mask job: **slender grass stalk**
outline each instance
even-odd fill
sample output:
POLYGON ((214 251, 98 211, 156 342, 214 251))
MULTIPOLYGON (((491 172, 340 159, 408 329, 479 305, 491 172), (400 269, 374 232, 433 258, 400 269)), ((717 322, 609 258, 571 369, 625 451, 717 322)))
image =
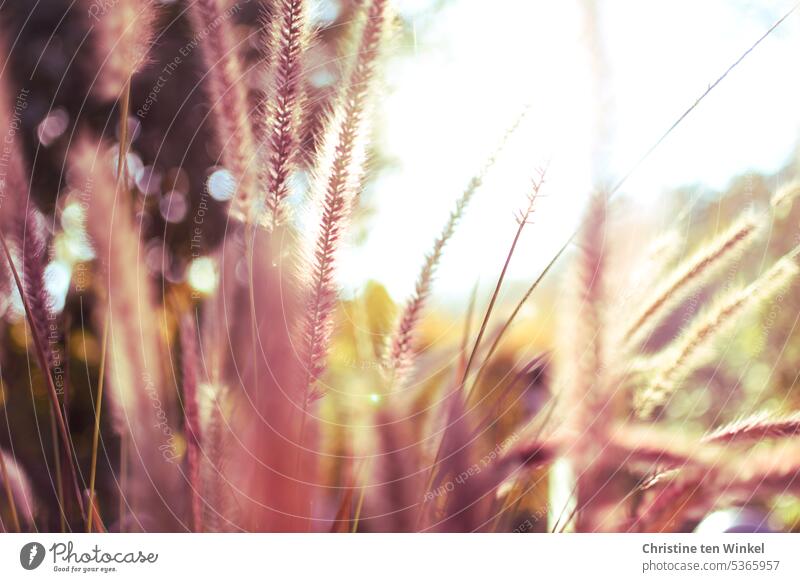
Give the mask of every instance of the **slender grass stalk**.
POLYGON ((457 201, 440 235, 434 242, 432 249, 426 257, 417 280, 414 293, 407 302, 399 318, 389 343, 389 352, 384 357, 386 364, 392 375, 392 384, 403 383, 413 367, 413 359, 414 337, 430 293, 435 275, 446 245, 452 237, 470 202, 483 183, 486 176, 504 150, 510 138, 516 131, 529 110, 526 106, 503 136, 499 143, 477 174, 470 179, 466 188, 457 201))
POLYGON ((58 438, 58 433, 54 414, 52 410, 52 403, 50 409, 49 420, 51 436, 51 441, 53 449, 57 494, 59 509, 59 520, 62 533, 66 531, 66 506, 64 492, 63 474, 61 464, 61 449, 58 438))
MULTIPOLYGON (((117 177, 116 188, 127 187, 127 173, 128 121, 128 110, 130 103, 130 79, 126 84, 123 94, 120 117, 120 139, 119 156, 117 164, 117 177)), ((119 522, 120 532, 124 532, 125 500, 125 491, 127 487, 127 434, 121 431, 120 452, 120 491, 119 522)), ((106 306, 106 314, 104 324, 104 335, 100 366, 101 374, 105 374, 107 354, 107 344, 109 340, 107 334, 110 328, 111 308, 110 302, 106 306)), ((101 390, 104 384, 102 376, 98 381, 98 398, 102 394, 101 390)), ((100 413, 101 409, 97 408, 96 427, 99 435, 100 413)), ((96 461, 97 449, 93 447, 92 463, 96 468, 96 461)), ((94 486, 91 490, 92 499, 94 497, 94 486)))
POLYGON ((366 486, 361 487, 353 519, 353 523, 351 533, 357 533, 361 513, 366 493, 366 486))
POLYGON ((545 179, 546 168, 539 171, 539 176, 534 180, 531 192, 528 197, 529 201, 527 208, 520 212, 517 217, 518 227, 508 252, 503 266, 481 324, 475 341, 463 373, 460 386, 465 387, 472 366, 479 349, 505 278, 506 273, 524 228, 529 222, 545 179))
POLYGON ((457 373, 457 377, 462 377, 466 369, 468 344, 472 331, 473 320, 476 308, 479 283, 477 280, 471 292, 467 310, 465 316, 464 325, 459 351, 459 364, 457 373))
MULTIPOLYGON (((540 365, 549 360, 548 356, 538 355, 531 360, 507 382, 502 389, 498 389, 499 393, 496 398, 494 405, 486 410, 486 412, 477 424, 480 430, 489 428, 492 424, 496 422, 498 417, 501 413, 500 407, 502 402, 511 394, 513 389, 526 381, 531 373, 536 372, 540 365)), ((480 407, 483 403, 486 397, 484 397, 472 406, 480 407)), ((468 408, 470 403, 468 402, 468 408)))
MULTIPOLYGON (((38 335, 44 348, 48 367, 41 372, 46 375, 53 375, 56 364, 56 355, 50 347, 50 326, 55 317, 52 308, 52 302, 45 286, 46 243, 37 211, 33 207, 29 199, 26 204, 18 206, 17 230, 16 235, 24 287, 35 319, 34 324, 31 328, 31 334, 38 335)), ((64 484, 61 459, 61 451, 53 406, 51 401, 49 419, 55 472, 60 524, 62 532, 66 530, 66 506, 64 496, 64 484)), ((66 409, 61 401, 54 406, 59 406, 66 415, 66 409)))
MULTIPOLYGON (((785 13, 761 36, 740 55, 722 74, 709 84, 707 88, 670 126, 630 167, 609 192, 609 201, 623 187, 628 180, 649 157, 658 149, 686 118, 690 116, 717 86, 735 69, 800 6, 798 2, 785 13)), ((575 239, 581 228, 580 224, 558 249, 543 270, 531 284, 501 328, 487 354, 484 360, 484 366, 496 351, 508 331, 524 305, 575 239)))
MULTIPOLYGON (((61 410, 58 397, 52 377, 49 373, 49 365, 41 338, 33 332, 33 341, 40 368, 45 378, 45 382, 51 402, 63 447, 74 486, 77 504, 83 521, 87 520, 83 502, 78 485, 77 471, 68 431, 61 410)), ((30 303, 26 292, 12 258, 4 233, 0 230, 0 243, 8 263, 21 298, 26 317, 31 328, 35 330, 35 318, 31 311, 30 303)))
MULTIPOLYGON (((452 438, 451 434, 455 427, 462 431, 465 420, 458 415, 462 415, 466 409, 464 398, 463 384, 457 382, 447 397, 449 403, 446 408, 446 424, 438 443, 433 461, 430 467, 423 492, 423 495, 432 489, 439 475, 439 468, 442 459, 446 452, 446 448, 451 444, 452 438)), ((425 516, 426 506, 423 500, 418 503, 420 508, 416 521, 416 531, 421 529, 425 516)))
POLYGON ((120 435, 120 442, 119 446, 120 456, 119 500, 119 532, 124 534, 126 530, 127 504, 125 493, 128 489, 129 476, 128 463, 127 461, 129 452, 128 449, 128 438, 127 433, 123 432, 120 435))
MULTIPOLYGON (((252 386, 251 390, 254 395, 256 409, 260 409, 262 396, 262 392, 259 388, 260 379, 255 372, 258 368, 259 350, 254 349, 258 345, 258 331, 259 319, 257 315, 257 306, 255 288, 256 267, 255 258, 255 252, 257 233, 259 226, 257 222, 249 221, 246 225, 244 233, 246 249, 246 258, 248 270, 248 295, 250 311, 250 345, 254 347, 251 351, 251 365, 254 372, 252 380, 252 386)), ((300 454, 298 451, 297 463, 299 466, 300 454)), ((254 514, 252 519, 256 519, 254 514)))
MULTIPOLYGON (((108 335, 109 331, 110 317, 109 311, 107 309, 102 332, 99 372, 95 411, 95 416, 92 439, 92 445, 90 467, 90 477, 88 495, 88 504, 90 508, 95 508, 95 485, 97 470, 97 460, 99 440, 101 424, 101 417, 104 387, 105 369, 107 357, 108 335)), ((86 533, 91 533, 93 520, 94 511, 90 511, 87 520, 86 533)))
MULTIPOLYGON (((91 534, 95 503, 95 486, 97 463, 98 447, 100 432, 105 373, 107 357, 107 351, 111 312, 107 305, 103 325, 97 394, 90 466, 90 481, 88 496, 90 511, 87 517, 87 532, 91 534)), ((130 77, 124 84, 120 109, 120 144, 118 152, 117 169, 117 189, 122 185, 127 186, 127 167, 128 129, 128 115, 130 104, 130 77)))
POLYGON ((661 136, 631 167, 620 179, 612 189, 612 196, 660 146, 687 117, 692 114, 716 87, 720 84, 766 39, 779 27, 800 7, 800 3, 796 3, 778 19, 730 65, 712 82, 708 84, 706 89, 673 123, 661 136))
POLYGON ((120 165, 118 156, 125 156, 127 149, 123 141, 112 159, 107 158, 107 145, 82 138, 71 148, 71 175, 91 200, 88 206, 86 228, 101 265, 106 291, 94 315, 98 328, 102 328, 107 311, 110 318, 104 396, 105 407, 111 413, 113 430, 123 437, 122 447, 129 458, 122 457, 121 462, 128 465, 129 471, 120 470, 121 475, 132 480, 120 492, 134 512, 135 523, 143 524, 137 512, 155 499, 171 511, 151 512, 147 516, 161 527, 173 526, 178 514, 169 505, 177 500, 171 494, 178 485, 179 474, 175 464, 164 461, 174 450, 166 439, 164 429, 151 420, 154 400, 170 405, 165 391, 159 354, 162 336, 156 317, 157 311, 143 258, 142 245, 131 214, 132 201, 127 187, 126 164, 120 165), (126 441, 126 432, 136 436, 136 441, 126 441))
MULTIPOLYGON (((557 515, 553 514, 551 518, 553 525, 549 533, 564 533, 572 524, 578 509, 578 505, 574 500, 578 487, 577 482, 570 490, 566 497, 566 501, 557 515)), ((549 502, 551 506, 553 502, 549 502)))
POLYGON ((645 505, 629 527, 629 531, 658 532, 673 531, 678 525, 678 521, 694 504, 701 495, 701 489, 703 482, 703 476, 694 475, 676 481, 667 485, 664 489, 660 490, 649 503, 645 505))
POLYGON ((125 84, 122 93, 120 109, 120 142, 117 166, 117 181, 118 187, 121 186, 127 190, 127 163, 126 163, 129 144, 128 131, 128 115, 130 107, 130 79, 125 84))
MULTIPOLYGON (((64 373, 63 371, 64 384, 62 398, 62 412, 64 416, 66 424, 70 426, 69 408, 70 404, 69 395, 69 369, 68 360, 69 348, 68 331, 70 328, 70 321, 67 315, 62 320, 62 328, 64 331, 64 355, 63 361, 64 373)), ((59 489, 59 501, 62 508, 65 507, 65 484, 62 476, 59 480, 60 484, 59 489)), ((61 509, 59 519, 62 533, 66 533, 67 525, 67 520, 65 512, 61 509)), ((51 413, 51 433, 56 434, 54 421, 54 417, 51 413)), ((60 467, 61 463, 59 458, 58 472, 63 475, 63 472, 60 467)), ((54 450, 60 450, 56 446, 54 450)))
POLYGON ((474 385, 478 384, 486 368, 499 347, 516 318, 533 293, 538 287, 569 246, 569 245, 578 233, 577 230, 551 259, 549 262, 532 283, 517 303, 511 313, 506 319, 495 336, 484 358, 473 383, 474 385))
MULTIPOLYGON (((366 485, 361 485, 359 495, 354 512, 351 533, 357 533, 361 514, 366 494, 366 485)), ((367 461, 364 461, 361 466, 357 477, 356 482, 360 482, 363 474, 367 468, 367 461)))
MULTIPOLYGON (((353 508, 353 501, 356 490, 356 484, 360 482, 362 472, 366 461, 360 464, 358 470, 351 466, 348 479, 344 486, 345 490, 339 503, 338 507, 330 533, 341 533, 348 532, 355 533, 353 524, 354 518, 354 513, 360 514, 360 506, 353 508)), ((358 505, 363 499, 363 487, 358 488, 361 493, 357 501, 358 505)))
MULTIPOLYGON (((94 497, 90 506, 87 502, 88 512, 91 517, 92 515, 93 527, 93 531, 97 533, 107 533, 107 529, 101 517, 96 497, 94 497)), ((87 501, 88 499, 88 490, 87 492, 87 501)))
POLYGON ((185 428, 187 437, 189 482, 191 490, 191 509, 193 532, 203 532, 202 509, 202 483, 200 471, 202 444, 202 438, 200 418, 198 404, 198 368, 196 344, 196 330, 193 318, 189 316, 184 316, 180 324, 181 358, 184 406, 185 416, 185 428))
MULTIPOLYGON (((56 318, 52 308, 52 300, 45 286, 46 242, 38 212, 33 208, 31 200, 27 200, 25 204, 18 204, 15 236, 19 254, 23 284, 34 319, 30 331, 32 335, 37 335, 44 349, 48 367, 42 371, 43 375, 53 376, 57 357, 50 344, 50 325, 56 318)), ((66 506, 64 496, 64 485, 61 458, 61 451, 53 406, 58 406, 66 415, 66 409, 62 402, 63 398, 58 403, 50 403, 49 420, 55 472, 60 524, 62 531, 66 531, 66 506)))

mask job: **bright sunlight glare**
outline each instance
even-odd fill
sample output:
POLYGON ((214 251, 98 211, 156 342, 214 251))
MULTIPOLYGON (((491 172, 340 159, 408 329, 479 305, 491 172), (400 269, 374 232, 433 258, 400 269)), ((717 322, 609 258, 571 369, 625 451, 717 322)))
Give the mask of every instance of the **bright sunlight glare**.
MULTIPOLYGON (((509 272, 510 282, 530 282, 574 230, 592 186, 614 184, 700 94, 790 7, 791 1, 768 3, 714 0, 707 2, 636 2, 632 0, 536 2, 453 0, 437 11, 424 11, 432 2, 400 0, 397 7, 413 24, 414 34, 389 62, 386 95, 379 99, 380 147, 391 162, 365 195, 375 206, 365 243, 349 248, 342 265, 341 282, 350 293, 376 278, 400 301, 410 292, 420 264, 470 177, 477 171, 526 103, 530 112, 486 180, 446 252, 434 291, 440 301, 465 300, 476 281, 492 286, 514 232, 514 211, 522 207, 536 169, 549 163, 546 191, 517 251, 509 272)), ((658 203, 669 189, 684 186, 719 189, 746 171, 776 173, 793 157, 800 123, 800 80, 793 74, 800 20, 796 13, 736 68, 627 181, 620 192, 666 227, 670 217, 658 217, 658 203)))

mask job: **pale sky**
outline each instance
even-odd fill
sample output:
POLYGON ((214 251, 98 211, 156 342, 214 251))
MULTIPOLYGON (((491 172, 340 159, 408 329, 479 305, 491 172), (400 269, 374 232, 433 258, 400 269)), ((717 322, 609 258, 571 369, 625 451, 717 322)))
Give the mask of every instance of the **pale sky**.
MULTIPOLYGON (((462 190, 526 102, 532 110, 471 205, 465 220, 448 248, 434 287, 437 300, 449 302, 465 297, 478 277, 485 286, 494 283, 515 229, 513 212, 523 205, 535 169, 551 158, 547 195, 523 238, 510 270, 510 281, 530 281, 571 233, 595 180, 616 181, 709 85, 791 6, 791 1, 761 2, 709 0, 704 2, 603 0, 598 23, 607 74, 596 84, 592 57, 587 44, 587 19, 582 0, 554 2, 511 0, 450 0, 438 13, 427 10, 430 0, 396 0, 395 5, 413 23, 415 42, 409 51, 396 51, 392 56, 377 114, 381 149, 395 164, 379 175, 369 194, 377 212, 368 219, 366 243, 346 249, 339 276, 345 290, 352 292, 372 278, 385 284, 395 299, 401 300, 411 292, 420 264, 462 190), (605 146, 599 157, 594 144, 598 138, 605 146), (593 159, 599 160, 599 170, 593 173, 593 159)), ((646 208, 676 187, 691 183, 721 189, 734 177, 750 171, 775 172, 792 159, 800 130, 800 80, 796 74, 800 11, 792 16, 726 79, 632 177, 621 191, 646 208)))

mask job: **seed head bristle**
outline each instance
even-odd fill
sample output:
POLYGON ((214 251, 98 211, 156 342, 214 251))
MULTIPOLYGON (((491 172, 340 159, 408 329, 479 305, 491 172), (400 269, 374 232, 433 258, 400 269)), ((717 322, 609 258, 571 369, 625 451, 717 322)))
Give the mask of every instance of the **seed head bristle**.
POLYGON ((672 344, 664 350, 662 367, 654 373, 655 381, 635 395, 635 407, 640 417, 647 418, 676 390, 684 379, 707 360, 713 342, 728 330, 744 312, 758 306, 788 286, 797 275, 799 270, 797 265, 789 256, 781 259, 755 281, 746 287, 726 293, 723 297, 672 344))
POLYGON ((38 211, 32 207, 32 202, 19 204, 19 209, 23 214, 16 222, 16 242, 18 249, 21 267, 19 271, 22 277, 23 288, 33 316, 34 326, 33 333, 37 333, 44 348, 46 358, 51 368, 56 365, 52 344, 50 330, 56 317, 52 310, 53 302, 45 286, 45 269, 47 260, 44 230, 38 211))
POLYGON ((8 515, 11 515, 11 524, 7 523, 0 519, 0 532, 23 531, 33 525, 36 502, 30 482, 23 469, 11 455, 7 454, 4 450, 0 450, 0 503, 7 504, 8 508, 8 515))
POLYGON ((709 496, 704 493, 703 487, 706 480, 702 474, 697 472, 690 476, 679 476, 665 484, 663 488, 655 489, 651 498, 640 510, 629 526, 629 530, 645 532, 667 532, 676 530, 689 515, 698 512, 698 505, 702 509, 709 500, 709 496))
MULTIPOLYGON (((71 149, 71 182, 90 200, 84 226, 103 269, 108 297, 106 301, 116 333, 109 334, 108 387, 106 400, 114 428, 120 434, 125 434, 139 417, 136 404, 138 391, 135 387, 135 378, 141 377, 135 370, 140 358, 128 353, 128 349, 138 352, 138 325, 131 319, 136 317, 137 290, 150 285, 144 278, 145 271, 140 263, 139 238, 133 226, 128 205, 115 179, 116 157, 106 144, 93 142, 88 137, 79 137, 71 149), (114 311, 118 311, 118 319, 114 318, 114 311)), ((147 312, 152 314, 155 309, 148 305, 147 312)), ((98 319, 101 330, 104 326, 102 319, 98 319)))
POLYGON ((693 256, 681 263, 645 303, 645 306, 626 329, 624 336, 626 341, 638 342, 647 338, 674 306, 695 290, 703 286, 721 269, 736 259, 756 239, 763 222, 755 215, 748 213, 735 223, 724 233, 705 245, 693 256))
POLYGON ((95 36, 95 48, 98 60, 101 65, 95 89, 100 99, 111 100, 119 98, 132 77, 142 69, 147 63, 157 20, 157 12, 156 3, 152 0, 118 0, 114 2, 90 2, 88 9, 89 22, 95 36))
POLYGON ((582 433, 599 421, 595 408, 601 400, 600 387, 604 365, 604 325, 603 316, 606 296, 607 231, 607 194, 597 191, 591 199, 579 242, 579 252, 575 273, 575 296, 570 298, 572 305, 570 309, 572 320, 569 340, 564 342, 569 351, 568 360, 559 363, 567 396, 562 403, 575 428, 582 433))
POLYGON ((421 271, 417 279, 413 295, 407 302, 401 314, 390 342, 390 348, 387 360, 387 366, 393 375, 394 381, 400 384, 405 380, 413 364, 413 342, 415 333, 425 305, 430 294, 432 283, 446 244, 452 236, 458 223, 463 215, 467 205, 480 184, 480 179, 474 177, 452 211, 442 232, 434 242, 433 248, 426 257, 421 271))
MULTIPOLYGON (((413 366, 414 337, 430 293, 433 281, 445 247, 453 235, 470 202, 483 183, 486 175, 504 149, 509 139, 517 129, 528 112, 525 108, 504 135, 498 145, 475 176, 471 178, 466 188, 456 202, 440 235, 434 242, 432 249, 426 256, 416 282, 414 292, 404 306, 388 344, 388 351, 384 356, 385 366, 390 372, 395 383, 401 385, 407 378, 413 366)), ((528 214, 532 211, 532 199, 528 214)))
POLYGON ((780 187, 773 196, 769 202, 774 209, 786 204, 792 204, 796 198, 800 195, 800 181, 793 181, 780 187))
POLYGON ((299 137, 304 97, 303 84, 303 58, 308 42, 305 0, 276 0, 277 15, 272 26, 269 47, 273 51, 271 73, 272 91, 266 105, 266 137, 268 149, 266 199, 264 204, 269 215, 266 222, 273 229, 287 221, 286 199, 290 192, 290 178, 298 163, 300 154, 299 137))
POLYGON ((764 411, 752 415, 732 422, 713 431, 704 437, 705 442, 713 442, 726 443, 759 441, 763 439, 771 439, 791 437, 800 434, 800 412, 784 415, 764 411))
POLYGON ((355 62, 330 120, 316 169, 317 177, 314 197, 321 207, 319 226, 313 240, 308 269, 309 276, 306 315, 302 330, 303 356, 305 378, 303 390, 306 399, 320 396, 313 388, 325 369, 325 361, 333 325, 332 316, 337 297, 335 278, 336 257, 352 207, 353 200, 360 190, 367 139, 368 111, 371 99, 377 59, 384 40, 389 19, 388 0, 374 0, 368 4, 355 62))
POLYGON ((174 462, 165 462, 168 454, 177 455, 175 449, 163 447, 164 425, 171 430, 168 418, 153 423, 153 400, 163 402, 167 398, 162 363, 164 337, 158 316, 160 309, 155 300, 139 234, 135 225, 129 191, 123 181, 115 176, 119 154, 103 142, 97 142, 86 136, 79 136, 71 147, 69 180, 87 204, 85 226, 100 265, 100 300, 93 314, 97 329, 108 329, 103 410, 110 411, 112 428, 132 440, 125 457, 129 478, 125 495, 131 518, 137 520, 148 511, 159 527, 174 527, 176 492, 180 477, 174 462))
POLYGON ((200 41, 201 52, 206 70, 204 82, 215 125, 216 144, 222 163, 235 177, 236 189, 229 211, 233 218, 248 221, 254 219, 256 194, 257 158, 256 140, 250 117, 250 107, 245 74, 231 20, 241 7, 238 3, 227 9, 223 0, 195 0, 190 3, 189 16, 196 36, 200 41))
MULTIPOLYGON (((505 145, 509 136, 516 128, 521 120, 522 115, 507 133, 498 148, 491 156, 478 175, 473 177, 451 213, 442 232, 434 242, 433 248, 426 258, 416 283, 414 292, 404 307, 389 343, 389 350, 385 357, 385 366, 390 372, 394 383, 400 385, 404 383, 413 367, 414 353, 414 337, 425 306, 431 291, 434 276, 442 257, 445 246, 452 236, 470 201, 483 182, 485 174, 494 162, 496 157, 505 145)), ((534 180, 531 192, 528 196, 529 205, 518 212, 517 219, 520 231, 533 212, 536 199, 544 182, 545 170, 541 170, 538 180, 534 180)))
MULTIPOLYGON (((0 137, 4 142, 4 150, 9 155, 4 155, 3 166, 3 176, 0 182, 0 226, 5 234, 11 235, 18 228, 19 220, 25 211, 18 206, 24 205, 30 200, 29 175, 24 154, 23 132, 19 130, 23 115, 29 104, 30 90, 22 87, 16 94, 11 85, 12 76, 6 73, 0 77, 0 137)), ((4 35, 0 32, 0 49, 4 58, 9 58, 4 35)), ((8 283, 3 283, 2 290, 8 291, 8 283)))

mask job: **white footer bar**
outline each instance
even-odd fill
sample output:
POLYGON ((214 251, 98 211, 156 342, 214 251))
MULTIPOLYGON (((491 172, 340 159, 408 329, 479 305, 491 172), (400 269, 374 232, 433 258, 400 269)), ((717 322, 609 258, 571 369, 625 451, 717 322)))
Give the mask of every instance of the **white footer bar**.
POLYGON ((108 534, 104 535, 0 534, 0 580, 103 580, 147 582, 151 580, 279 580, 359 581, 488 580, 550 580, 565 577, 569 580, 747 580, 800 581, 800 538, 792 534, 738 535, 559 534, 353 534, 108 534))

